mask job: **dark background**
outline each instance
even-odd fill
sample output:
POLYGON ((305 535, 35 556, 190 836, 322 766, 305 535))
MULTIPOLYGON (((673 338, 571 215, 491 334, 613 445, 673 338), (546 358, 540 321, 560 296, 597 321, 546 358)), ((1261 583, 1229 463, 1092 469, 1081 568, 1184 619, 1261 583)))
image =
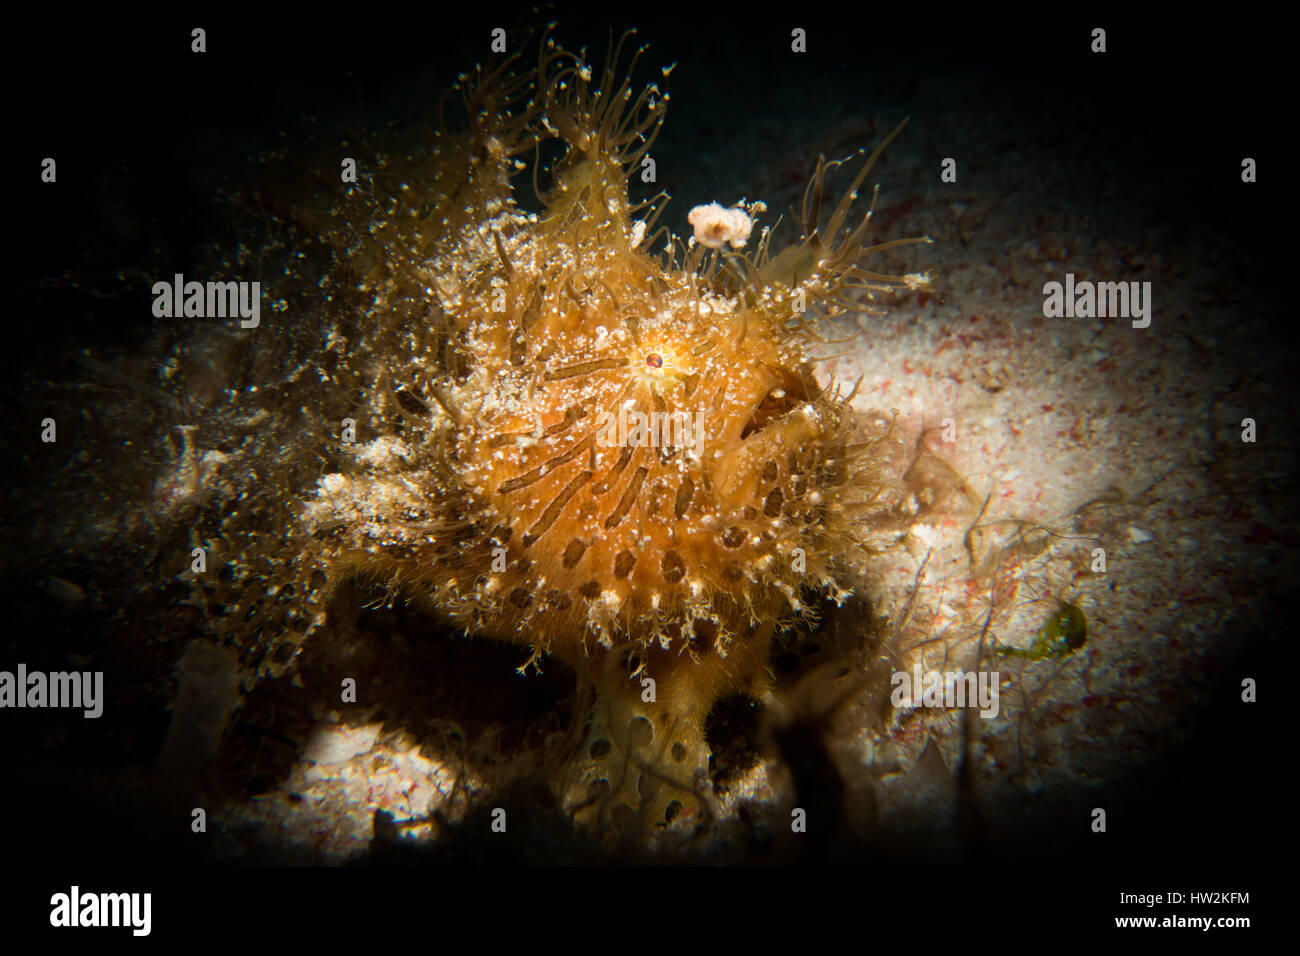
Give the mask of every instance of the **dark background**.
MULTIPOLYGON (((738 4, 559 4, 532 16, 527 5, 492 3, 392 13, 361 9, 347 16, 252 13, 245 17, 204 13, 76 18, 10 38, 30 70, 12 83, 9 124, 22 138, 6 152, 19 276, 48 278, 80 265, 81 285, 114 292, 113 270, 136 267, 164 248, 168 264, 197 259, 226 211, 213 202, 214 187, 244 183, 255 171, 251 158, 305 129, 309 117, 361 128, 422 119, 454 77, 485 57, 491 29, 559 21, 558 39, 570 48, 589 46, 595 66, 610 37, 633 25, 649 48, 640 73, 655 80, 660 64, 678 63, 668 84, 673 99, 659 148, 691 149, 672 134, 712 108, 756 107, 794 86, 813 100, 842 100, 844 113, 877 105, 852 99, 858 77, 903 99, 923 78, 966 90, 976 86, 992 114, 1012 98, 1054 132, 1062 156, 1109 141, 1135 157, 1123 191, 1135 206, 1160 202, 1160 213, 1229 234, 1275 277, 1282 271, 1283 173, 1278 139, 1285 125, 1284 32, 1252 18, 1195 21, 1133 10, 966 14, 909 5, 811 5, 774 14, 738 4), (1238 170, 1244 154, 1259 160, 1260 182, 1250 189, 1224 188, 1224 169, 1238 170), (58 158, 59 189, 38 189, 31 169, 46 154, 58 158), (790 54, 790 29, 798 24, 809 31, 809 53, 790 54), (188 52, 194 25, 208 29, 208 52, 200 57, 188 52), (1090 30, 1107 28, 1108 53, 1090 54, 1090 30)), ((117 304, 43 286, 32 308, 60 307, 60 323, 12 322, 6 361, 27 363, 40 351, 67 349, 86 339, 123 340, 148 328, 135 301, 117 304)), ((978 164, 963 163, 963 183, 978 190, 978 164)), ((1097 182, 1099 195, 1117 185, 1097 182)))

